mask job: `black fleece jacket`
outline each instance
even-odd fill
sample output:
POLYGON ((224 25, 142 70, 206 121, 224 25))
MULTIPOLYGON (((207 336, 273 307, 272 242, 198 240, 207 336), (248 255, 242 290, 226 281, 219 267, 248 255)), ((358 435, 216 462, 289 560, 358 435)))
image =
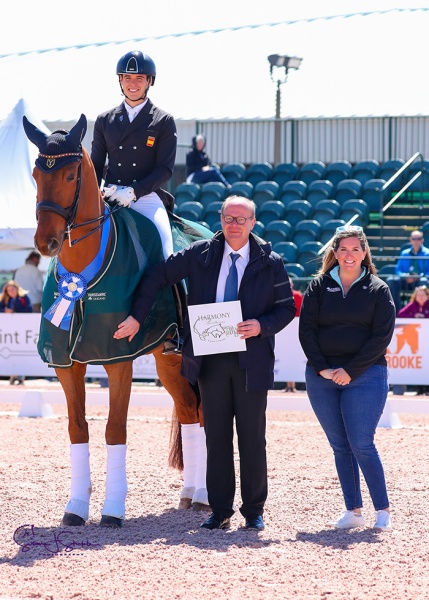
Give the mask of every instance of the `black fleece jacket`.
POLYGON ((301 344, 310 366, 318 373, 324 369, 342 367, 353 380, 363 373, 367 368, 375 364, 386 365, 385 354, 393 334, 396 314, 395 307, 387 284, 375 275, 367 273, 363 278, 353 284, 346 296, 337 282, 328 274, 317 277, 309 284, 304 296, 300 315, 299 336, 301 344))

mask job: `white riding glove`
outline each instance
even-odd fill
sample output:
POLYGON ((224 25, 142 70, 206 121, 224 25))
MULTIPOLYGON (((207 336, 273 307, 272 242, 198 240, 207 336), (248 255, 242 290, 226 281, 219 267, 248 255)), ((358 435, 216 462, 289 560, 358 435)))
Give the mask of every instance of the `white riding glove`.
POLYGON ((132 187, 122 186, 118 186, 113 184, 108 186, 109 187, 104 188, 104 198, 109 200, 109 202, 116 201, 118 205, 125 207, 129 207, 132 202, 136 200, 135 192, 132 187))

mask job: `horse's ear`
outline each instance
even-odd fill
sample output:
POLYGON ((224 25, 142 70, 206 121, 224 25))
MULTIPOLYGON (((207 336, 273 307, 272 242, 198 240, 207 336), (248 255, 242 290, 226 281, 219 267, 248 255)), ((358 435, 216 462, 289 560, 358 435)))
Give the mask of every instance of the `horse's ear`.
POLYGON ((44 147, 47 137, 48 137, 45 133, 40 130, 27 119, 25 115, 23 117, 23 126, 26 134, 29 140, 37 146, 40 150, 43 145, 44 147))
POLYGON ((87 128, 87 120, 85 115, 81 113, 81 117, 75 125, 66 136, 66 140, 76 146, 80 146, 85 135, 87 128))

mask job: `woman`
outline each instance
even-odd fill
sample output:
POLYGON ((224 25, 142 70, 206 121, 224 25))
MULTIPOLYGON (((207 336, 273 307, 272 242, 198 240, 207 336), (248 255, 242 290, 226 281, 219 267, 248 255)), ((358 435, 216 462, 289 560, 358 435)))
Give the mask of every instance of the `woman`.
POLYGON ((218 182, 223 183, 226 187, 230 187, 227 181, 217 167, 213 165, 204 149, 206 142, 204 135, 198 134, 192 138, 192 149, 188 152, 186 157, 187 177, 187 181, 202 185, 202 184, 210 182, 218 182))
POLYGON ((429 289, 425 286, 420 286, 415 288, 408 304, 399 310, 397 316, 405 318, 429 318, 429 289))
POLYGON ((387 284, 377 277, 365 234, 359 226, 338 227, 332 242, 325 253, 320 271, 306 290, 300 315, 299 334, 301 344, 308 360, 306 371, 307 392, 313 409, 332 447, 346 508, 343 514, 329 525, 339 529, 346 529, 364 526, 359 475, 359 467, 365 478, 375 510, 375 530, 392 531, 392 525, 383 467, 374 442, 375 431, 386 402, 388 387, 385 353, 393 334, 395 321, 395 307, 387 284))
POLYGON ((18 313, 28 312, 32 312, 32 306, 31 301, 26 291, 21 288, 18 283, 13 280, 9 280, 3 287, 2 293, 0 295, 0 312, 9 313, 20 312, 18 313))
MULTIPOLYGON (((32 306, 31 301, 26 291, 21 288, 18 283, 13 280, 9 280, 3 287, 2 293, 0 295, 0 312, 7 313, 21 313, 32 312, 32 306)), ((9 380, 9 384, 14 385, 16 381, 21 386, 24 382, 24 376, 12 375, 9 380)))

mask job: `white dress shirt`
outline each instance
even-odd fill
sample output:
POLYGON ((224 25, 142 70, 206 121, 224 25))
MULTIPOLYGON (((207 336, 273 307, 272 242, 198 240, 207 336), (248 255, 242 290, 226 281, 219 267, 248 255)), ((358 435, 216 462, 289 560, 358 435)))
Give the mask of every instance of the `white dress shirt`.
POLYGON ((224 253, 218 279, 216 295, 216 302, 223 302, 224 298, 226 279, 227 279, 232 262, 230 254, 232 252, 240 255, 235 264, 236 264, 238 276, 238 288, 239 290, 244 271, 249 262, 250 250, 250 245, 249 240, 243 247, 236 251, 232 249, 226 241, 225 242, 224 253))
POLYGON ((132 107, 125 101, 124 103, 126 108, 130 123, 132 122, 146 104, 148 99, 146 97, 146 100, 142 103, 133 107, 132 107))

